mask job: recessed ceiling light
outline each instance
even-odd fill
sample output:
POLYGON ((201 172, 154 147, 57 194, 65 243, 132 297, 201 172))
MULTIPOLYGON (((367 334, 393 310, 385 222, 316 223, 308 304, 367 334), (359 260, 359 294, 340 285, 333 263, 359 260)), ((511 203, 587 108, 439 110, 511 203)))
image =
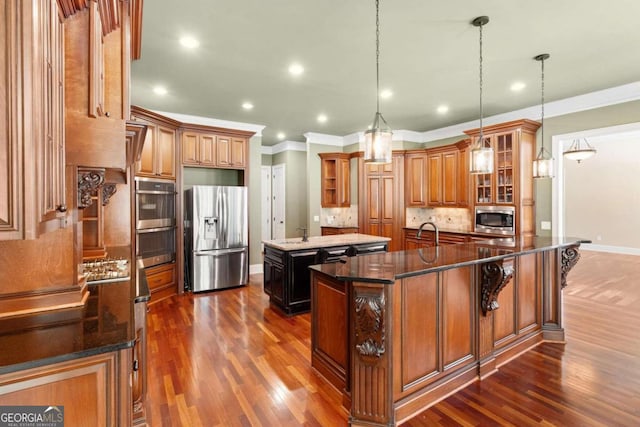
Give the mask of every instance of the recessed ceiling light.
POLYGON ((186 48, 192 49, 197 48, 200 44, 198 40, 190 36, 184 36, 179 39, 181 45, 186 48))
POLYGON ((280 140, 285 140, 283 139, 287 136, 282 132, 278 132, 280 133, 277 133, 277 138, 280 140))
POLYGON ((393 92, 389 89, 385 89, 380 92, 380 97, 383 99, 387 99, 393 96, 393 92))
POLYGON ((301 65, 297 63, 294 63, 289 66, 289 73, 295 76, 299 76, 300 75, 304 72, 304 67, 301 65))
POLYGON ((162 86, 156 86, 153 88, 153 92, 158 95, 166 95, 168 92, 166 88, 162 86))
POLYGON ((254 105, 250 102, 245 102, 242 104, 242 108, 246 110, 250 110, 254 108, 254 105))
POLYGON ((321 123, 325 123, 328 119, 328 118, 325 114, 321 114, 317 116, 317 121, 321 123))
POLYGON ((510 88, 512 92, 518 92, 522 90, 526 87, 526 84, 523 82, 519 82, 519 81, 513 83, 510 88))
POLYGON ((446 105, 441 105, 437 107, 437 112, 440 114, 444 114, 448 112, 449 111, 449 107, 446 105))

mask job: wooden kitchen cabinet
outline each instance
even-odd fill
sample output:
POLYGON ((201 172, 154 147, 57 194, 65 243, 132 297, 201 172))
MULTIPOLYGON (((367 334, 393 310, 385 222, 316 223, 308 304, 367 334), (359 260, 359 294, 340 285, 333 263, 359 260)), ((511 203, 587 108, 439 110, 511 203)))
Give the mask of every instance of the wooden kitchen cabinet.
POLYGON ((176 263, 168 263, 146 268, 145 271, 146 277, 151 294, 151 303, 154 303, 177 293, 176 270, 176 263))
POLYGON ((156 114, 150 111, 137 107, 132 107, 132 116, 133 120, 147 125, 147 130, 140 159, 136 163, 135 169, 137 176, 142 176, 175 180, 176 176, 176 134, 180 123, 171 119, 156 114))
POLYGON ((389 251, 401 250, 403 245, 402 238, 402 229, 405 220, 404 201, 404 151, 394 151, 391 164, 365 164, 363 157, 358 157, 359 185, 359 218, 358 222, 362 233, 390 238, 389 251))
POLYGON ((0 375, 0 399, 3 405, 55 405, 64 407, 64 425, 79 426, 90 424, 98 426, 126 426, 131 424, 132 414, 132 405, 130 388, 131 348, 114 351, 0 375))
POLYGON ((468 147, 471 141, 467 139, 453 144, 427 149, 409 150, 405 152, 405 207, 469 207, 469 157, 468 147))
POLYGON ((126 122, 130 117, 129 91, 130 83, 129 71, 131 59, 131 25, 130 2, 125 2, 110 0, 88 1, 76 10, 69 8, 64 10, 65 13, 73 11, 73 17, 68 18, 65 22, 64 42, 65 46, 65 106, 67 157, 67 164, 88 167, 101 167, 125 170, 127 166, 126 161, 126 122))
POLYGON ((432 207, 467 207, 469 198, 469 188, 468 147, 471 141, 467 140, 462 140, 457 143, 441 147, 432 148, 427 150, 428 191, 427 206, 432 207))
MULTIPOLYGON (((490 174, 478 174, 474 176, 473 183, 474 205, 503 205, 514 206, 516 215, 515 221, 516 235, 525 235, 529 236, 535 234, 535 224, 533 176, 532 166, 535 153, 536 132, 541 123, 524 119, 482 128, 486 146, 491 146, 494 151, 494 171, 490 174)), ((474 142, 479 138, 479 129, 464 131, 467 135, 471 136, 474 142)))
MULTIPOLYGON (((247 165, 247 137, 225 135, 217 133, 212 129, 213 132, 209 132, 187 129, 182 131, 182 164, 185 166, 195 166, 215 168, 236 169, 244 169, 247 165)), ((205 129, 203 126, 198 129, 205 129)))
POLYGON ((350 153, 319 153, 321 160, 321 206, 325 208, 336 207, 349 207, 351 203, 350 200, 350 153))
POLYGON ((147 426, 146 412, 147 376, 148 375, 147 368, 147 314, 148 306, 146 300, 142 299, 140 301, 136 301, 134 307, 135 325, 135 339, 132 351, 133 362, 132 365, 132 386, 131 390, 133 406, 132 414, 134 427, 136 425, 147 426))
POLYGON ((0 70, 0 164, 0 240, 17 239, 34 239, 43 233, 64 227, 66 214, 65 169, 64 85, 64 33, 57 2, 53 0, 23 1, 11 0, 4 2, 0 15, 0 26, 5 37, 0 37, 0 55, 3 65, 0 70))
POLYGON ((238 169, 245 168, 247 164, 247 139, 242 137, 221 135, 218 135, 216 142, 216 156, 217 154, 216 166, 222 168, 234 168, 238 169))
POLYGON ((423 149, 418 150, 410 150, 405 153, 405 194, 406 198, 405 203, 407 207, 427 207, 427 187, 429 183, 427 175, 427 152, 423 149))
POLYGON ((427 205, 431 207, 442 206, 457 206, 457 182, 458 154, 457 149, 447 149, 446 151, 438 152, 433 152, 429 149, 427 166, 428 174, 428 194, 427 205))
POLYGON ((216 135, 188 131, 182 133, 182 164, 186 166, 193 166, 216 167, 216 152, 217 147, 216 145, 217 139, 216 135))

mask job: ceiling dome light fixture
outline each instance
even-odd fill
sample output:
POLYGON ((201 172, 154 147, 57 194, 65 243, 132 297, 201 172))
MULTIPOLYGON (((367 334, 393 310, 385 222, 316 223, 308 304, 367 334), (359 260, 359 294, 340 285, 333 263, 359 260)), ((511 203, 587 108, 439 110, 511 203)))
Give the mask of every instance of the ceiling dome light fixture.
POLYGON ((536 158, 533 163, 533 178, 553 178, 553 159, 551 155, 544 147, 545 138, 544 137, 544 61, 551 56, 546 53, 535 56, 533 59, 541 62, 541 148, 536 158))
POLYGON ((294 76, 298 76, 304 73, 304 68, 301 64, 297 63, 294 63, 290 65, 288 70, 290 74, 294 76))
POLYGON ((485 141, 483 133, 483 105, 482 101, 483 89, 483 79, 482 68, 483 62, 482 49, 483 45, 482 30, 483 26, 489 22, 489 17, 485 16, 481 16, 476 18, 472 21, 472 25, 479 27, 479 85, 480 122, 480 133, 475 145, 471 150, 470 173, 475 174, 488 174, 493 172, 494 156, 494 151, 490 144, 490 140, 485 141))
POLYGON ((189 36, 184 36, 179 39, 181 45, 186 48, 190 49, 194 49, 198 47, 199 47, 199 41, 193 37, 189 36))
POLYGON ((364 158, 364 162, 369 163, 391 163, 392 159, 392 132, 379 110, 380 100, 379 75, 379 0, 375 0, 376 10, 376 102, 376 113, 371 127, 364 132, 365 141, 364 158))
POLYGON ((596 153, 596 149, 591 146, 587 141, 586 138, 578 138, 574 139, 569 149, 562 154, 567 158, 576 161, 579 163, 583 160, 587 159, 591 157, 596 153), (584 142, 584 147, 581 143, 582 139, 584 142))

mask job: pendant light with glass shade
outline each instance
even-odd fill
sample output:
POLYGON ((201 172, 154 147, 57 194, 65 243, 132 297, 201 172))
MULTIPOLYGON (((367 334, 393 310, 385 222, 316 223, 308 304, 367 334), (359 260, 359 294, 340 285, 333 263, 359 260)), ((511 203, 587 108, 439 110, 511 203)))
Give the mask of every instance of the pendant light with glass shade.
POLYGON ((368 163, 391 163, 392 159, 392 132, 379 110, 380 99, 379 78, 379 0, 375 0, 376 10, 376 101, 377 99, 376 113, 371 128, 365 131, 365 138, 364 161, 368 163))
POLYGON ((541 62, 541 148, 536 158, 533 163, 533 178, 549 178, 553 177, 553 159, 549 152, 544 148, 544 70, 544 61, 550 57, 550 55, 545 53, 535 56, 534 59, 541 62))
POLYGON ((487 174, 493 172, 494 152, 492 148, 485 146, 483 131, 483 105, 482 101, 483 87, 483 76, 482 72, 483 60, 482 50, 483 44, 482 29, 489 21, 488 16, 481 16, 474 19, 471 24, 479 28, 479 45, 480 49, 479 62, 479 85, 480 115, 480 132, 479 137, 475 145, 470 151, 471 156, 470 165, 470 173, 475 174, 487 174))
POLYGON ((591 146, 587 141, 586 138, 578 138, 574 139, 569 149, 562 154, 566 157, 571 160, 575 160, 579 163, 583 160, 592 157, 596 153, 596 149, 591 146), (584 146, 582 145, 581 140, 584 140, 584 146))

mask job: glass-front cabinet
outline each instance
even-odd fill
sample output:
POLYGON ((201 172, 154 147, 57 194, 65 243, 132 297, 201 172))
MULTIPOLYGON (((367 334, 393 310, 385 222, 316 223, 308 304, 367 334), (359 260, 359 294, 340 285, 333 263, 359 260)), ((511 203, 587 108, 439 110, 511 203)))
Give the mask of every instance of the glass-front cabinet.
POLYGON ((496 203, 513 203, 513 184, 514 180, 513 165, 513 133, 499 134, 494 136, 495 144, 495 167, 497 180, 496 185, 496 203))
MULTIPOLYGON (((494 168, 492 173, 472 175, 473 194, 472 198, 475 206, 513 206, 515 211, 516 235, 527 236, 535 234, 535 206, 533 180, 533 162, 537 143, 536 134, 540 124, 534 121, 524 119, 483 127, 483 144, 494 149, 494 168)), ((475 143, 480 135, 480 129, 473 129, 465 132, 475 143)))

